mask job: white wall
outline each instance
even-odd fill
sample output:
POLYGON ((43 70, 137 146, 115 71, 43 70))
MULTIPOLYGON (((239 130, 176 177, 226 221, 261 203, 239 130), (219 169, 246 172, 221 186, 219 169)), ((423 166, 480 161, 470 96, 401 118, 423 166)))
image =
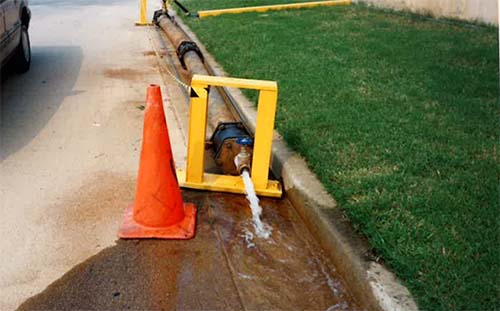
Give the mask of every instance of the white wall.
POLYGON ((419 13, 429 13, 437 17, 449 17, 472 21, 479 21, 498 26, 498 4, 497 0, 358 0, 359 2, 363 2, 380 7, 398 9, 403 9, 419 13))

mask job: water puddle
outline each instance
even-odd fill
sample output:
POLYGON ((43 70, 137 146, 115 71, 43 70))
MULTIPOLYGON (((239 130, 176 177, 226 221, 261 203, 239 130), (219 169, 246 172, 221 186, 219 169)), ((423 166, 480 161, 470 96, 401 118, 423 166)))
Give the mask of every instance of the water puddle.
POLYGON ((262 216, 267 221, 262 227, 272 226, 272 234, 266 239, 257 237, 247 199, 239 195, 184 191, 183 195, 186 202, 193 202, 198 208, 198 219, 196 237, 190 241, 172 240, 119 240, 115 246, 105 249, 76 266, 44 290, 21 305, 19 310, 69 310, 74 309, 97 310, 308 310, 352 311, 360 310, 335 268, 286 198, 279 200, 261 197, 262 216), (247 242, 245 236, 253 240, 247 242))
POLYGON ((226 257, 243 304, 248 310, 264 310, 268 309, 283 310, 297 309, 320 310, 359 310, 349 293, 335 268, 293 208, 287 199, 259 198, 262 209, 260 217, 265 226, 272 226, 272 234, 266 239, 257 236, 251 210, 248 207, 248 200, 242 196, 219 194, 210 194, 209 199, 211 217, 217 220, 213 224, 213 228, 218 232, 220 246, 226 257))

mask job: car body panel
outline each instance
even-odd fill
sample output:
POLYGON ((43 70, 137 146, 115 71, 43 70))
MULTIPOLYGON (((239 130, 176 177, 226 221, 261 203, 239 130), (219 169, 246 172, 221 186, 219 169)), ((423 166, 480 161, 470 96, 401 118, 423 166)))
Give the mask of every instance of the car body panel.
POLYGON ((3 65, 7 61, 9 57, 13 55, 20 42, 21 36, 21 29, 22 23, 21 18, 23 9, 26 9, 30 19, 31 13, 28 7, 28 4, 26 0, 0 0, 0 12, 1 10, 0 22, 2 26, 0 26, 0 61, 3 65))

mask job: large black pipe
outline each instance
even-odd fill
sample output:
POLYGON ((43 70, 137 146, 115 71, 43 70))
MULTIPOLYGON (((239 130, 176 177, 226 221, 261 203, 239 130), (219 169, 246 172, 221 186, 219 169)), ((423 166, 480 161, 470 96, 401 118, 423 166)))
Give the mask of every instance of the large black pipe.
MULTIPOLYGON (((209 96, 208 117, 210 125, 216 127, 219 123, 234 122, 238 121, 228 108, 217 88, 211 87, 209 96)), ((175 23, 176 22, 167 15, 163 14, 156 17, 156 22, 158 26, 162 28, 168 38, 175 48, 179 51, 179 47, 185 46, 188 44, 195 44, 191 42, 175 23)), ((187 48, 181 57, 181 62, 185 64, 185 68, 188 72, 190 77, 196 74, 201 75, 210 75, 205 67, 201 53, 195 48, 187 48)))

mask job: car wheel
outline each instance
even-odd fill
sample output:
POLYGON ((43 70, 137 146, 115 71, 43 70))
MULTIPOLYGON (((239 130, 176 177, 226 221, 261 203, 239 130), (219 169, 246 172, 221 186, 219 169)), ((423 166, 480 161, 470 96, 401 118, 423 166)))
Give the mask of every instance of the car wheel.
POLYGON ((22 25, 21 32, 21 39, 15 55, 15 65, 17 70, 21 73, 23 73, 29 70, 31 62, 31 50, 29 36, 27 27, 24 25, 22 25))

